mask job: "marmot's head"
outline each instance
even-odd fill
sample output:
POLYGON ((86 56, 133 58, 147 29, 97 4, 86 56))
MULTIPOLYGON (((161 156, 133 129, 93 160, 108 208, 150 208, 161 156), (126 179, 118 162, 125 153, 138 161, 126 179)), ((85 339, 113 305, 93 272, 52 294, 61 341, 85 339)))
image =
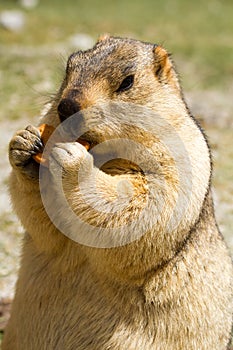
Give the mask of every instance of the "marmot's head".
MULTIPOLYGON (((107 140, 117 139, 133 139, 136 143, 140 138, 140 143, 150 148, 158 142, 165 130, 169 129, 174 131, 183 128, 186 124, 190 125, 190 116, 182 97, 182 93, 172 61, 165 49, 158 45, 127 39, 103 36, 91 50, 74 52, 68 59, 65 77, 58 93, 53 108, 57 111, 58 121, 63 122, 75 114, 71 127, 72 131, 91 144, 93 152, 101 152, 100 147, 94 149, 95 146, 100 144, 107 140)), ((118 144, 118 149, 111 147, 111 152, 120 159, 119 147, 127 148, 123 142, 122 147, 118 144)), ((188 133, 192 132, 188 125, 188 133)), ((165 153, 160 147, 160 153, 165 153)))
POLYGON ((178 79, 168 54, 161 46, 141 42, 134 40, 109 37, 104 37, 104 40, 99 40, 95 46, 91 49, 86 51, 79 51, 72 54, 68 59, 65 78, 60 90, 58 105, 58 113, 62 122, 71 115, 82 110, 99 104, 100 103, 112 101, 117 102, 129 102, 149 106, 159 107, 159 95, 160 93, 164 105, 164 97, 167 96, 163 90, 169 89, 171 93, 180 96, 180 91, 178 79))
POLYGON ((163 47, 134 40, 109 37, 103 37, 91 50, 74 52, 69 58, 67 64, 65 77, 53 106, 57 111, 57 119, 69 126, 69 122, 74 135, 87 141, 91 144, 90 152, 94 157, 96 166, 105 172, 115 176, 130 174, 144 176, 149 189, 147 199, 153 204, 151 210, 146 213, 145 220, 149 220, 157 215, 155 222, 154 244, 165 245, 160 254, 165 256, 169 246, 177 247, 197 220, 206 194, 209 188, 210 168, 210 160, 208 148, 204 137, 195 120, 191 117, 184 101, 178 79, 170 57, 163 47))

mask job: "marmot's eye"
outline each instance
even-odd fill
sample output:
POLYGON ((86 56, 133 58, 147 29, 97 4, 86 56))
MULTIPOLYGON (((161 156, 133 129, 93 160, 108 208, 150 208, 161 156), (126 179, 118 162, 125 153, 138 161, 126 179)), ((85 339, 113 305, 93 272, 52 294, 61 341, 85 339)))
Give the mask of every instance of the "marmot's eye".
POLYGON ((124 79, 119 87, 116 91, 116 92, 120 92, 128 90, 133 86, 134 80, 134 75, 130 75, 128 76, 124 79))

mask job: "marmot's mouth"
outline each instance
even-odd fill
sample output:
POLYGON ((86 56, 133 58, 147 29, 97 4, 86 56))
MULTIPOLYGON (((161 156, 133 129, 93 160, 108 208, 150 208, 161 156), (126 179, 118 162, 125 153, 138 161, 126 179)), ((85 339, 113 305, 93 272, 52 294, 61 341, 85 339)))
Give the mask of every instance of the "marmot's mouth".
MULTIPOLYGON (((93 149, 93 151, 91 153, 94 159, 94 162, 97 167, 103 171, 112 175, 118 174, 141 172, 141 169, 135 164, 129 160, 119 157, 117 150, 105 143, 105 141, 109 141, 112 139, 104 139, 103 135, 99 135, 93 131, 90 131, 83 134, 75 140, 83 145, 89 153, 93 149), (94 149, 98 145, 98 151, 94 150, 94 149)), ((45 146, 55 129, 54 127, 43 123, 40 127, 41 138, 45 146)), ((46 167, 48 167, 49 163, 48 159, 43 153, 39 153, 32 157, 36 162, 40 163, 46 167)), ((59 133, 52 141, 51 145, 47 145, 47 154, 49 154, 55 142, 61 142, 59 133)))
POLYGON ((113 175, 121 175, 129 173, 134 174, 139 173, 143 173, 142 169, 138 165, 131 161, 127 159, 120 158, 117 154, 117 149, 112 148, 106 145, 104 141, 111 141, 102 139, 101 135, 98 135, 93 132, 87 132, 80 136, 77 141, 85 147, 87 151, 91 153, 94 159, 94 163, 98 168, 106 173, 113 175), (94 149, 98 145, 98 151, 94 149), (90 151, 93 149, 92 153, 90 151))
POLYGON ((99 143, 92 141, 88 138, 88 140, 86 137, 82 136, 80 137, 76 140, 76 141, 84 146, 87 150, 88 151, 89 151, 99 143))

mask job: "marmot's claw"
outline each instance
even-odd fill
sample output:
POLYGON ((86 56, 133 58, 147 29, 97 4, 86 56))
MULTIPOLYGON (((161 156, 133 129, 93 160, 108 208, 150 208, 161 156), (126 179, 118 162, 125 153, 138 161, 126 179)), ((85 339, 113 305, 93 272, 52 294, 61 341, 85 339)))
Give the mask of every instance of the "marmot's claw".
POLYGON ((18 131, 12 139, 9 146, 9 158, 11 165, 15 168, 28 175, 32 177, 38 176, 38 170, 39 168, 32 158, 33 155, 37 153, 42 151, 44 146, 41 141, 39 132, 38 132, 37 128, 33 127, 34 126, 29 125, 26 129, 18 131))
POLYGON ((32 125, 28 125, 25 129, 26 130, 38 137, 40 139, 41 136, 38 128, 32 125))

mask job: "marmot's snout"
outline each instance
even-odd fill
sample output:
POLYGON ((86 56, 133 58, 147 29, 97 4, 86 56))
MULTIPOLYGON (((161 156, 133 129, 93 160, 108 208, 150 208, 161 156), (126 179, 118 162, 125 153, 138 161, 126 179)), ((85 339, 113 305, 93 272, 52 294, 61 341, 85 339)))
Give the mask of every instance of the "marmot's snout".
POLYGON ((60 102, 57 109, 60 120, 62 122, 72 115, 80 111, 81 109, 81 108, 80 104, 73 99, 71 98, 65 98, 60 101, 60 102))

